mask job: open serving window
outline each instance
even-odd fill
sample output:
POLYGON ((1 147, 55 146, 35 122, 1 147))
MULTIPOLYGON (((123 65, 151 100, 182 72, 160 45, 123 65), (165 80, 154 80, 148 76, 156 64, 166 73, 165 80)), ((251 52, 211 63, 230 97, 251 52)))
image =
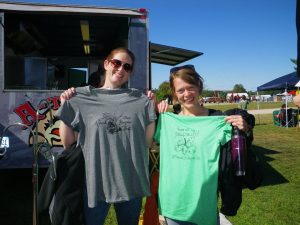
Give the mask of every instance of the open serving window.
POLYGON ((1 49, 4 49, 3 53, 4 75, 2 79, 4 90, 64 90, 71 86, 79 86, 85 83, 89 74, 95 70, 100 62, 109 52, 113 48, 119 46, 123 46, 127 47, 128 41, 128 17, 105 14, 63 13, 35 11, 15 11, 11 10, 2 12, 1 29, 4 31, 1 40, 1 49))

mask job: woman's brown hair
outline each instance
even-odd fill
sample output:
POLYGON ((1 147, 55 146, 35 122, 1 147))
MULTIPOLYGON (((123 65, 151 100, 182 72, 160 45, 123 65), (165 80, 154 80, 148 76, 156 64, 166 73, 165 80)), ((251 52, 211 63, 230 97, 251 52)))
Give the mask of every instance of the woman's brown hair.
POLYGON ((177 71, 170 74, 170 80, 169 78, 172 95, 175 100, 177 100, 177 98, 175 92, 174 82, 175 78, 179 78, 188 83, 196 86, 199 88, 199 94, 201 94, 203 90, 203 80, 201 76, 197 73, 195 69, 189 68, 185 68, 183 65, 183 68, 178 70, 177 71))

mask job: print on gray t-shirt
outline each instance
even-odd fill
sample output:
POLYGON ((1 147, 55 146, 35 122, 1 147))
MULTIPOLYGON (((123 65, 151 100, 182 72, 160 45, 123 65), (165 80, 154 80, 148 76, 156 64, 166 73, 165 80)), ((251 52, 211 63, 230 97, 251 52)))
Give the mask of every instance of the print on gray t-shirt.
POLYGON ((145 131, 147 126, 156 119, 153 105, 146 95, 135 89, 99 89, 88 86, 76 89, 76 96, 63 104, 57 112, 56 115, 69 126, 79 132, 78 143, 81 145, 85 159, 86 181, 89 207, 95 207, 98 201, 105 201, 111 203, 125 201, 138 197, 150 195, 149 185, 148 153, 146 143, 146 136, 145 131))

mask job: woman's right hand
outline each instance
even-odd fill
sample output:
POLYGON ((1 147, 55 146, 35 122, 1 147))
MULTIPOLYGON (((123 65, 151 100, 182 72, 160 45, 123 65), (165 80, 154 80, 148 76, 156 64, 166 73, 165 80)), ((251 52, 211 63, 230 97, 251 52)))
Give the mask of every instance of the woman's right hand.
POLYGON ((61 105, 63 105, 65 101, 71 99, 76 93, 76 91, 74 87, 72 87, 68 89, 63 92, 60 96, 61 105))
POLYGON ((156 106, 157 110, 158 113, 162 113, 167 112, 169 106, 167 102, 163 101, 159 102, 156 106))

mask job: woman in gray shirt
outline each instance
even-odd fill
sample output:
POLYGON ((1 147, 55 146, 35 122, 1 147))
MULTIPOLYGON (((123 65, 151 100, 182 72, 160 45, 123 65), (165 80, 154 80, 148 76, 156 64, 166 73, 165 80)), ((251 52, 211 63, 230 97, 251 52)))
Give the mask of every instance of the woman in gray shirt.
POLYGON ((84 196, 86 225, 99 225, 104 223, 109 207, 113 202, 119 224, 137 225, 141 209, 142 197, 150 194, 149 186, 148 153, 147 149, 152 140, 155 127, 155 122, 156 117, 153 104, 146 95, 135 89, 121 88, 123 84, 127 82, 134 65, 134 56, 132 52, 124 48, 113 49, 104 62, 105 80, 103 87, 97 88, 89 86, 70 89, 61 94, 61 101, 62 105, 56 115, 61 119, 60 134, 63 146, 67 150, 75 141, 81 147, 85 160, 86 191, 84 196))

